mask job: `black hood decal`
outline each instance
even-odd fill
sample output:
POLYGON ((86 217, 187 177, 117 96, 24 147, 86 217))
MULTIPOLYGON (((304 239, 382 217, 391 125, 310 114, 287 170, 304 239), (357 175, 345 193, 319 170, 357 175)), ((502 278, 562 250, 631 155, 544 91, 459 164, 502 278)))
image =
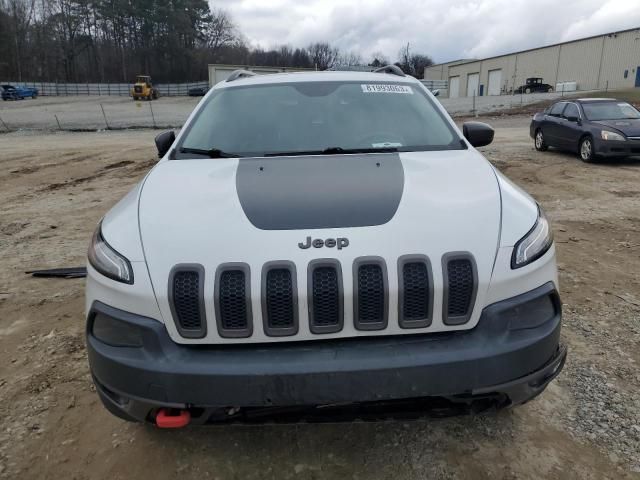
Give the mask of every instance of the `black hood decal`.
POLYGON ((404 171, 398 153, 383 154, 303 156, 240 159, 236 177, 236 187, 239 200, 246 216, 255 227, 265 230, 318 229, 372 226, 387 223, 396 214, 404 189, 404 171))

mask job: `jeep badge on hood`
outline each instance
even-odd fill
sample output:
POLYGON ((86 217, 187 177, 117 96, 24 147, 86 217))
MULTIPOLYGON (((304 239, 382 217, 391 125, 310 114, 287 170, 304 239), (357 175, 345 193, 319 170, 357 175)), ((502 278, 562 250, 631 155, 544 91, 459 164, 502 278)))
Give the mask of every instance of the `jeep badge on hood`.
POLYGON ((324 246, 332 248, 337 246, 337 249, 340 250, 349 246, 349 240, 343 237, 334 239, 333 238, 329 238, 325 240, 321 239, 313 239, 308 235, 304 244, 303 242, 298 243, 299 248, 303 249, 307 249, 312 246, 315 248, 321 248, 324 246))

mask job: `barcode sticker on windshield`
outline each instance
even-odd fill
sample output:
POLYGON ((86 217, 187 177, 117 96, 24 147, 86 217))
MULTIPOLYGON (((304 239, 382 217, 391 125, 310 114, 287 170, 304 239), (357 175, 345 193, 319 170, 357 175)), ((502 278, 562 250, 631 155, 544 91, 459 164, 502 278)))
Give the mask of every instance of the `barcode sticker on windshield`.
POLYGON ((389 84, 363 84, 361 85, 363 93, 388 93, 409 94, 413 94, 413 91, 411 87, 403 85, 389 84))

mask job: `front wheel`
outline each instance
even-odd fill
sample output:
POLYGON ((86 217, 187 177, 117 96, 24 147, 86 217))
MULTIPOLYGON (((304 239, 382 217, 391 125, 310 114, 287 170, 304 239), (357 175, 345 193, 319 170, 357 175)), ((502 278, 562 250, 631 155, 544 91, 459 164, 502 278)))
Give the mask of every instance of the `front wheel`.
POLYGON ((525 94, 529 94, 531 93, 531 89, 530 88, 526 88, 525 90, 525 94))
POLYGON ((553 91, 553 87, 548 87, 547 92, 549 93, 553 93, 554 89, 553 91))
POLYGON ((579 148, 579 156, 582 161, 588 163, 594 162, 596 160, 596 156, 594 152, 594 148, 593 141, 591 137, 585 137, 580 141, 579 148))
POLYGON ((545 141, 543 133, 541 129, 538 129, 535 134, 534 144, 537 151, 545 151, 549 148, 545 141))

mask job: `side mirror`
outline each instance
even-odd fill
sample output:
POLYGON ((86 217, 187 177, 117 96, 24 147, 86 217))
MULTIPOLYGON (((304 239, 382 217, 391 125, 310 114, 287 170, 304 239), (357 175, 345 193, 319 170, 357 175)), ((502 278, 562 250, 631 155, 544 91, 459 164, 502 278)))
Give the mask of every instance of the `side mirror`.
POLYGON ((168 152, 175 140, 175 135, 174 131, 168 131, 160 134, 155 137, 155 142, 158 152, 158 157, 161 158, 168 152))
POLYGON ((478 122, 465 122, 463 125, 463 132, 464 136, 472 146, 479 147, 488 145, 492 143, 494 136, 494 129, 486 123, 478 122))
POLYGON ((579 123, 579 117, 573 116, 568 116, 567 119, 570 122, 579 123))
POLYGON ((438 89, 436 89, 432 91, 432 93, 434 97, 438 97, 440 94, 440 90, 438 89))

